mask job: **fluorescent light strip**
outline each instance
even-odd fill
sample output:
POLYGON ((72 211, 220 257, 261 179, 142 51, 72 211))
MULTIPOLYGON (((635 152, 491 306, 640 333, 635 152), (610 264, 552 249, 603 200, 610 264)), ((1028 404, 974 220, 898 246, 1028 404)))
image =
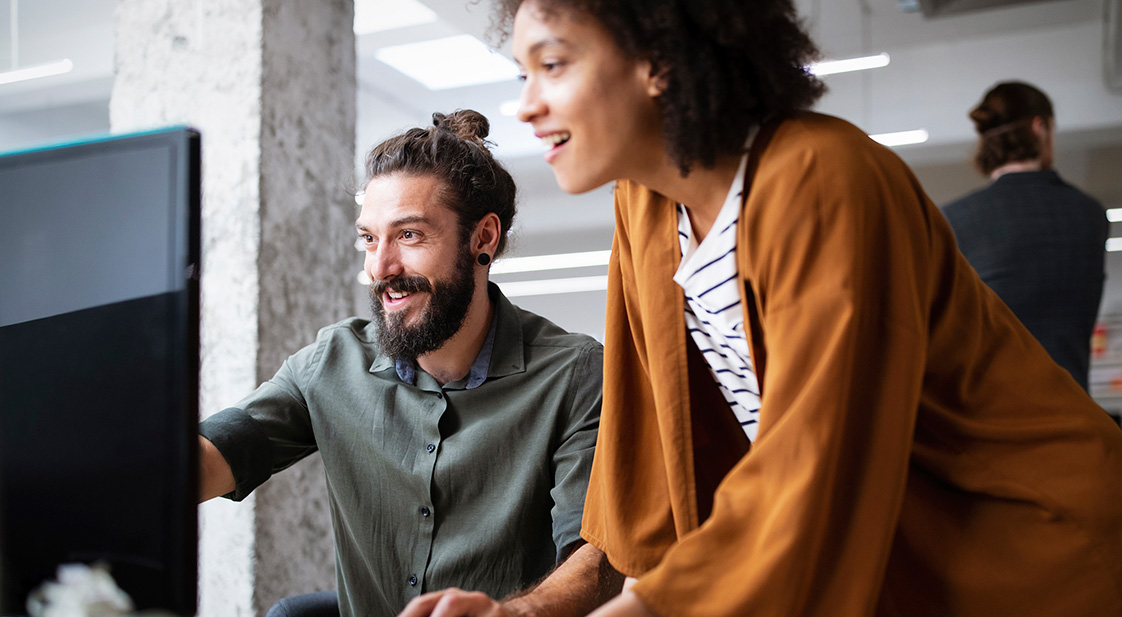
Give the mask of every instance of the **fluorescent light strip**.
POLYGON ((905 131, 868 135, 874 140, 888 147, 923 143, 927 141, 929 137, 928 131, 922 129, 905 131))
POLYGON ((506 297, 521 297, 543 295, 548 295, 607 290, 608 275, 552 279, 513 282, 497 283, 506 297))
POLYGON ((1122 237, 1118 237, 1114 238, 1109 238, 1106 242, 1106 251, 1111 252, 1115 252, 1122 251, 1122 237))
POLYGON ((1122 221, 1122 208, 1111 208, 1106 210, 1106 215, 1109 222, 1117 222, 1122 221))
POLYGON ((0 85, 33 79, 63 74, 70 72, 73 68, 72 60, 66 59, 55 62, 8 71, 0 73, 0 85))
POLYGON ((595 251, 522 257, 503 258, 496 261, 491 269, 491 274, 501 274, 523 272, 528 272, 608 265, 611 254, 611 250, 595 251))
POLYGON ((839 60, 825 61, 810 64, 807 68, 809 72, 819 77, 833 74, 880 68, 888 65, 890 61, 889 55, 885 52, 876 55, 839 60))

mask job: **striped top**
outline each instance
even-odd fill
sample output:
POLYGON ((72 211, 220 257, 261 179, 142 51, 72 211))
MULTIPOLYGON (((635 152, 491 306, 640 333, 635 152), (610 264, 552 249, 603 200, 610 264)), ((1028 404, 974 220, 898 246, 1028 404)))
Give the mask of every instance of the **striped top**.
POLYGON ((750 441, 754 441, 757 435, 760 404, 759 387, 753 370, 743 323, 742 298, 739 286, 736 256, 736 229, 740 212, 747 153, 741 162, 727 197, 710 231, 699 245, 694 236, 688 213, 682 204, 678 204, 679 222, 678 228, 682 259, 674 278, 685 294, 685 319, 688 331, 708 364, 710 371, 750 441))

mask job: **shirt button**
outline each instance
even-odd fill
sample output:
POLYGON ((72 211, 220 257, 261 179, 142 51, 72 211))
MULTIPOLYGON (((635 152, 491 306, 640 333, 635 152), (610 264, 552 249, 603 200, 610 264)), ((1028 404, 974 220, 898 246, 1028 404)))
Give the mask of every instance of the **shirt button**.
POLYGON ((444 397, 443 393, 441 392, 437 392, 436 395, 438 399, 443 399, 444 397))
POLYGON ((423 517, 429 517, 431 513, 430 509, 426 506, 421 508, 421 513, 423 517))
POLYGON ((435 451, 436 447, 433 443, 428 443, 426 447, 427 452, 431 453, 435 451))
POLYGON ((417 577, 414 575, 408 579, 409 586, 415 586, 417 583, 417 577))

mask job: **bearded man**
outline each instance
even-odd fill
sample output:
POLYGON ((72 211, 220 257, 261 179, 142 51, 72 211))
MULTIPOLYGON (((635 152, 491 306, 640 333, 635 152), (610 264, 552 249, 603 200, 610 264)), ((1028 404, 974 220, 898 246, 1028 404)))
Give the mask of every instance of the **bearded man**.
POLYGON ((579 530, 600 413, 602 349, 591 337, 567 333, 549 321, 513 306, 488 279, 490 260, 503 251, 515 210, 515 182, 488 151, 486 118, 466 109, 447 116, 435 114, 433 127, 411 129, 376 146, 366 158, 367 186, 356 228, 370 284, 373 321, 352 318, 321 330, 315 342, 290 357, 274 377, 233 407, 200 423, 201 501, 218 496, 241 500, 271 476, 318 450, 323 457, 334 529, 338 591, 297 598, 273 608, 271 615, 339 614, 343 616, 394 615, 421 592, 456 586, 501 597, 523 589, 542 578, 581 544, 579 530))

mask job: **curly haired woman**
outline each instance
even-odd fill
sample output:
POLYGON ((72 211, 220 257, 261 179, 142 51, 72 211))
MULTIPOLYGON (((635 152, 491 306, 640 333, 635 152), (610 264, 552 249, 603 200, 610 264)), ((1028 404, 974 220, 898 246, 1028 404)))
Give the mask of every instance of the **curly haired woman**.
POLYGON ((499 21, 513 28, 513 50, 525 77, 519 115, 550 148, 545 155, 561 188, 577 194, 615 180, 616 231, 609 275, 602 418, 582 527, 586 544, 530 595, 498 604, 456 590, 424 596, 406 614, 580 615, 614 591, 610 569, 637 580, 594 612, 594 616, 865 616, 1122 615, 1122 432, 1046 352, 958 253, 949 226, 904 163, 845 121, 806 111, 824 88, 804 67, 817 53, 787 0, 504 0, 499 21))

